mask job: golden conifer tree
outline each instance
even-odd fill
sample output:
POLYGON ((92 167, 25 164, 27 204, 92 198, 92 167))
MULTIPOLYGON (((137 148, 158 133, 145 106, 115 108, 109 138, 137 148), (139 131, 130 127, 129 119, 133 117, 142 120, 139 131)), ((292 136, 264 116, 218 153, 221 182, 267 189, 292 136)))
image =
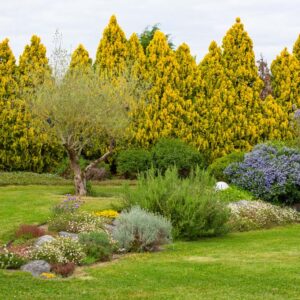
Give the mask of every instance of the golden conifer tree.
POLYGON ((95 68, 98 70, 100 74, 110 75, 114 75, 124 71, 126 66, 127 52, 127 42, 125 34, 119 25, 115 16, 113 15, 110 19, 108 26, 105 28, 97 50, 95 63, 94 64, 95 68))
POLYGON ((24 50, 22 54, 19 59, 19 65, 18 69, 19 73, 19 81, 20 91, 22 94, 27 93, 31 93, 31 90, 33 90, 39 85, 43 83, 46 78, 49 78, 51 71, 48 60, 46 56, 46 48, 41 42, 41 40, 38 36, 34 35, 31 38, 30 45, 26 45, 24 50))
POLYGON ((300 62, 296 58, 296 57, 289 53, 286 47, 276 58, 271 64, 272 80, 272 84, 274 96, 276 100, 282 107, 286 112, 291 113, 293 110, 293 106, 300 107, 300 62))
POLYGON ((239 18, 237 18, 235 23, 228 31, 223 39, 223 61, 226 74, 232 84, 236 94, 234 108, 235 109, 234 114, 236 116, 234 129, 235 131, 235 147, 245 150, 248 150, 260 140, 260 124, 258 118, 257 120, 256 112, 260 110, 260 94, 263 87, 263 83, 258 74, 258 70, 255 62, 255 58, 252 41, 249 36, 239 18))
POLYGON ((178 90, 179 80, 178 72, 179 68, 174 51, 169 47, 166 36, 161 31, 156 31, 154 37, 146 50, 145 76, 145 80, 150 83, 151 87, 148 92, 146 102, 141 113, 135 123, 134 139, 141 145, 147 147, 152 144, 160 137, 178 137, 187 140, 191 140, 190 128, 188 125, 192 117, 193 112, 191 99, 186 100, 180 95, 180 91, 178 90))
POLYGON ((82 68, 83 70, 88 69, 90 69, 92 65, 92 60, 90 57, 88 52, 82 44, 79 44, 77 48, 74 51, 71 56, 70 67, 71 71, 72 70, 79 68, 82 68))
POLYGON ((235 125, 236 117, 234 109, 236 96, 235 91, 231 82, 228 78, 224 69, 221 49, 217 45, 214 41, 210 44, 208 53, 204 58, 199 65, 202 77, 202 93, 198 94, 198 98, 196 104, 196 109, 198 113, 198 130, 199 134, 195 140, 195 144, 202 152, 206 153, 207 158, 210 162, 215 158, 222 156, 234 150, 236 146, 236 138, 235 125))
POLYGON ((201 86, 201 82, 200 71, 197 65, 195 58, 191 55, 189 46, 184 43, 178 47, 175 53, 177 62, 179 66, 178 71, 178 76, 179 78, 177 86, 180 92, 181 96, 185 99, 189 99, 193 101, 200 90, 201 86))
POLYGON ((300 63, 300 33, 294 45, 293 50, 293 54, 298 60, 300 63))
POLYGON ((16 97, 18 92, 17 74, 17 70, 16 61, 11 49, 10 48, 8 39, 4 39, 0 44, 0 99, 4 100, 7 99, 16 97))

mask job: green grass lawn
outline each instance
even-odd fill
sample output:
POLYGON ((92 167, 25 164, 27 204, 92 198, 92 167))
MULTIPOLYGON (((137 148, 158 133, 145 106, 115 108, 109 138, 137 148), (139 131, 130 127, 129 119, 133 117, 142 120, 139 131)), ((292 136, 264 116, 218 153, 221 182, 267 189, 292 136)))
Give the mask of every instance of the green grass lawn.
MULTIPOLYGON (((0 271, 0 299, 77 299, 211 299, 300 299, 300 224, 286 227, 269 230, 230 234, 221 238, 204 239, 196 242, 176 242, 166 247, 164 251, 156 253, 136 254, 125 256, 118 260, 108 263, 87 267, 78 268, 74 276, 67 279, 46 280, 34 278, 29 274, 18 271, 0 271)), ((2 242, 9 240, 14 229, 21 223, 41 223, 47 219, 51 206, 61 199, 61 195, 70 191, 71 186, 43 186, 12 186, 0 187, 0 238, 2 242)), ((95 187, 97 198, 86 198, 86 209, 90 210, 106 208, 119 201, 120 187, 107 185, 95 187)))

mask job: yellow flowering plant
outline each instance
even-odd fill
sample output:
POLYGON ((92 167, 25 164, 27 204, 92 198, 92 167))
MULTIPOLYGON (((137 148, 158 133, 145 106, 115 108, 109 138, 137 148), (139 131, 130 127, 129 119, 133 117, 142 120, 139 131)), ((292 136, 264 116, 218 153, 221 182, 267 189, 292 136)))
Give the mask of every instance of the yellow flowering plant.
POLYGON ((118 217, 119 213, 117 211, 110 209, 109 210, 105 210, 99 211, 94 212, 95 215, 101 217, 111 219, 116 219, 114 218, 118 217))

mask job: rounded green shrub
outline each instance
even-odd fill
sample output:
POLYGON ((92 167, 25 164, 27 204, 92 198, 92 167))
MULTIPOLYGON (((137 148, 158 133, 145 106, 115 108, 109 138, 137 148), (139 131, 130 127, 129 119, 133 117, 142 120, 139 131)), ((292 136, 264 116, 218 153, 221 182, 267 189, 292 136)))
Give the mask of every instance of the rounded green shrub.
POLYGON ((224 170, 232 163, 239 162, 243 162, 245 153, 243 152, 233 152, 229 154, 215 160, 207 169, 210 175, 214 176, 218 181, 223 181, 230 182, 230 178, 225 174, 224 175, 224 170))
POLYGON ((197 165, 202 168, 203 168, 205 164, 203 156, 198 150, 178 139, 168 139, 160 139, 155 146, 151 149, 152 156, 153 166, 164 174, 169 167, 176 166, 180 175, 180 176, 184 177, 188 176, 191 170, 197 165))
POLYGON ((113 248, 109 238, 107 234, 104 232, 98 231, 100 232, 95 232, 83 233, 79 234, 79 241, 82 245, 84 248, 84 250, 88 257, 92 257, 96 259, 98 261, 105 261, 110 260, 113 252, 113 248))
POLYGON ((141 149, 131 149, 129 150, 125 150, 120 152, 117 158, 117 172, 122 175, 123 175, 127 178, 136 178, 138 174, 139 173, 145 171, 149 169, 151 165, 151 155, 149 151, 141 149))
POLYGON ((115 219, 115 227, 113 230, 113 238, 118 242, 119 246, 127 251, 154 251, 158 249, 160 245, 168 243, 171 239, 171 233, 172 227, 170 222, 162 216, 146 211, 137 206, 135 206, 128 211, 124 211, 115 219))
POLYGON ((227 232, 227 228, 226 224, 229 216, 229 212, 226 206, 226 203, 221 200, 220 193, 215 190, 215 180, 205 172, 198 168, 187 178, 180 178, 176 166, 166 170, 164 175, 157 173, 154 169, 150 169, 146 174, 140 175, 135 189, 125 188, 124 193, 124 197, 125 205, 131 207, 137 205, 148 211, 162 215, 172 222, 173 230, 173 236, 176 238, 182 238, 192 240, 207 236, 214 236, 223 234, 227 232))

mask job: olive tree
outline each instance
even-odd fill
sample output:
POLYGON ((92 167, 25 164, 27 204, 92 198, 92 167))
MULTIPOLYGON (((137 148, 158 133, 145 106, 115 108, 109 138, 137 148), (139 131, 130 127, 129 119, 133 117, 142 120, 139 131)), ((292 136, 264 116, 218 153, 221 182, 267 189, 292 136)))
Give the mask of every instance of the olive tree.
POLYGON ((68 73, 60 80, 47 80, 36 92, 32 106, 33 114, 42 120, 42 125, 46 134, 51 135, 61 143, 67 152, 74 175, 74 181, 76 194, 83 196, 87 194, 86 183, 86 174, 88 170, 94 167, 100 162, 105 160, 112 154, 114 147, 116 141, 124 136, 129 122, 129 110, 133 108, 139 97, 135 82, 126 76, 121 75, 112 79, 104 76, 100 78, 95 71, 91 69, 83 72, 79 69, 68 73), (84 168, 80 168, 79 159, 82 151, 85 146, 104 136, 109 136, 110 142, 107 152, 84 168))

